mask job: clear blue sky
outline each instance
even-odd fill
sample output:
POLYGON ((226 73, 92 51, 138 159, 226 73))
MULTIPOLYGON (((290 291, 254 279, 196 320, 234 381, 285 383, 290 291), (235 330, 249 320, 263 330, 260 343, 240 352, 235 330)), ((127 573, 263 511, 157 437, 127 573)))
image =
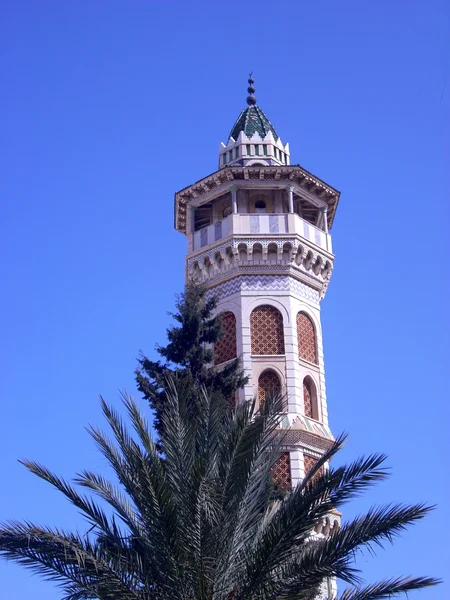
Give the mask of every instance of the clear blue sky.
MULTIPOLYGON (((394 501, 438 503, 438 510, 375 560, 366 555, 359 561, 368 579, 400 574, 447 576, 449 561, 449 370, 449 187, 450 11, 445 0, 358 2, 201 2, 3 0, 0 7, 1 134, 1 285, 1 470, 0 519, 15 518, 68 527, 80 522, 78 515, 52 489, 25 471, 16 458, 34 458, 68 477, 83 468, 102 469, 105 465, 83 428, 88 423, 101 423, 98 394, 116 403, 119 388, 135 392, 133 374, 139 349, 152 353, 156 342, 163 343, 175 292, 183 288, 185 238, 173 230, 173 193, 216 169, 219 141, 224 141, 245 102, 247 73, 254 70, 258 102, 290 147, 292 159, 343 192, 334 227, 335 271, 322 309, 329 408, 333 432, 351 432, 342 461, 376 450, 388 453, 393 477, 364 499, 348 507, 349 516, 377 502, 394 501)), ((12 564, 0 563, 0 600, 56 600, 60 596, 56 588, 12 564)), ((409 597, 435 600, 450 596, 448 583, 409 597)))

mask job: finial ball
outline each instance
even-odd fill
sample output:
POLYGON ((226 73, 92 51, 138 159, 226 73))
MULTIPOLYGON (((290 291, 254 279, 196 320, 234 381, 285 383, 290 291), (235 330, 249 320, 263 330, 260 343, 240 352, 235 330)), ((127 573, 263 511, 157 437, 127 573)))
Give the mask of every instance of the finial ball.
POLYGON ((252 72, 251 72, 248 80, 249 86, 247 90, 249 94, 247 98, 247 105, 252 106, 256 105, 256 99, 254 95, 255 91, 255 89, 253 85, 254 84, 254 80, 252 76, 252 72))

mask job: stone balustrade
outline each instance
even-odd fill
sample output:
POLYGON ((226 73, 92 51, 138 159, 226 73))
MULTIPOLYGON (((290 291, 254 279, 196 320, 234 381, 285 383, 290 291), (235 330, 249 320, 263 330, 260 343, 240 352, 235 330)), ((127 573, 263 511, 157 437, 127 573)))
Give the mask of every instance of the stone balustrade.
POLYGON ((195 232, 189 236, 189 252, 195 251, 224 239, 231 235, 288 234, 296 234, 306 239, 315 245, 331 253, 331 236, 293 212, 285 214, 232 214, 195 232))

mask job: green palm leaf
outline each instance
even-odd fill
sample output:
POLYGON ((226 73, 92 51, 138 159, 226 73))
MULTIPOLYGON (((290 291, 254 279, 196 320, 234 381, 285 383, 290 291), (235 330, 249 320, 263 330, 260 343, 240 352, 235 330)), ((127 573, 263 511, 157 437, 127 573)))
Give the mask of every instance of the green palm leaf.
POLYGON ((183 394, 186 382, 175 378, 165 382, 165 402, 161 417, 163 436, 160 447, 152 437, 146 418, 129 395, 121 395, 127 418, 102 399, 101 404, 111 437, 92 426, 88 431, 113 470, 115 481, 86 469, 76 476, 72 484, 34 461, 21 461, 30 471, 59 490, 86 518, 86 531, 81 533, 40 527, 30 523, 5 523, 0 529, 0 554, 60 584, 66 600, 289 600, 310 600, 321 597, 324 584, 329 578, 339 578, 349 585, 339 600, 367 600, 383 598, 437 584, 433 578, 397 578, 363 587, 361 574, 354 564, 354 555, 360 548, 373 552, 394 540, 406 527, 427 514, 431 508, 424 505, 378 507, 346 523, 326 537, 314 533, 315 526, 329 514, 388 476, 384 455, 369 456, 342 467, 327 469, 328 461, 338 453, 345 440, 345 435, 336 441, 299 485, 284 498, 274 497, 270 473, 286 442, 278 422, 283 400, 278 397, 268 398, 262 410, 257 412, 254 401, 231 408, 214 387, 190 390, 188 402, 183 394))

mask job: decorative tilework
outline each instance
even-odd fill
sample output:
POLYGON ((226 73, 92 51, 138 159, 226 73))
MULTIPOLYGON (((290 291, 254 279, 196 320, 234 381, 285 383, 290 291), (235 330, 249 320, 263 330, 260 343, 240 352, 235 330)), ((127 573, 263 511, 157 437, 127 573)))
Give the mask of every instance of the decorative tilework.
POLYGON ((270 233, 278 233, 279 231, 279 222, 278 215, 269 215, 269 227, 270 233))
POLYGON ((273 126, 259 106, 250 106, 244 109, 243 109, 231 131, 229 138, 231 137, 236 141, 241 131, 249 138, 252 138, 255 133, 259 134, 261 138, 265 138, 267 134, 271 131, 275 139, 278 140, 278 136, 273 126))
POLYGON ((304 237, 308 239, 310 238, 309 229, 309 225, 307 221, 304 221, 303 224, 304 233, 304 237))
POLYGON ((253 233, 259 233, 260 229, 259 216, 257 215, 250 215, 250 232, 253 233))
POLYGON ((274 307, 270 305, 262 305, 255 308, 250 315, 251 343, 252 354, 257 355, 279 355, 285 353, 284 342, 283 319, 281 313, 274 307))
POLYGON ((263 291, 267 292, 278 291, 290 291, 316 304, 319 304, 319 292, 305 284, 289 276, 270 276, 249 275, 247 276, 241 276, 234 279, 214 287, 208 294, 217 296, 220 300, 239 292, 244 291, 263 291))
POLYGON ((277 461, 274 465, 271 470, 272 476, 273 481, 276 486, 285 490, 291 490, 292 486, 291 474, 290 453, 288 452, 283 452, 277 461))
POLYGON ((303 387, 304 409, 304 414, 308 417, 313 418, 312 402, 312 397, 311 384, 309 380, 305 378, 303 382, 303 387))
POLYGON ((223 337, 218 340, 215 344, 214 353, 216 364, 220 364, 229 360, 236 358, 237 354, 236 337, 236 319, 234 313, 230 311, 227 311, 220 314, 221 325, 223 337))
POLYGON ((321 231, 317 229, 315 229, 315 242, 318 246, 322 246, 322 240, 321 231))
POLYGON ((275 395, 281 393, 281 388, 280 379, 274 371, 270 369, 267 369, 260 374, 258 381, 258 398, 259 406, 262 407, 266 401, 267 395, 275 395))
MULTIPOLYGON (((312 468, 314 468, 318 461, 318 459, 312 456, 305 454, 304 455, 304 466, 305 476, 307 475, 312 468)), ((314 482, 316 478, 318 478, 323 472, 323 468, 322 466, 312 480, 314 482)))
POLYGON ((297 315, 297 327, 299 351, 299 357, 310 362, 317 363, 317 349, 315 329, 311 320, 305 313, 299 312, 297 315))
POLYGON ((217 241, 221 239, 222 237, 222 221, 219 221, 215 223, 214 227, 215 241, 217 241))

